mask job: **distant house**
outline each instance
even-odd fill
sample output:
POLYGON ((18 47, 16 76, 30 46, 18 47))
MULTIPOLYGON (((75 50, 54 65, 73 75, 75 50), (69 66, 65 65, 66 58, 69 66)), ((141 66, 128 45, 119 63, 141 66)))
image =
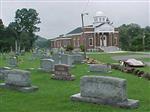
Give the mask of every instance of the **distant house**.
POLYGON ((51 40, 51 48, 55 48, 66 47, 67 45, 71 45, 75 48, 79 48, 81 44, 82 45, 86 46, 86 49, 89 50, 98 49, 96 50, 101 50, 105 47, 113 46, 118 47, 119 45, 119 33, 117 29, 118 28, 115 28, 107 17, 101 12, 97 12, 95 16, 94 17, 94 21, 92 25, 85 26, 84 29, 84 38, 83 36, 83 32, 81 27, 79 27, 70 32, 65 35, 60 35, 59 37, 52 39, 51 40))

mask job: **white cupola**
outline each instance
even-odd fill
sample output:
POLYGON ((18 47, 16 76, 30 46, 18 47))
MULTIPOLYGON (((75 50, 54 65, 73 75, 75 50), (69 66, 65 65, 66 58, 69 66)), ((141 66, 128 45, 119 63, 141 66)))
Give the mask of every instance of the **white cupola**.
POLYGON ((97 14, 94 16, 93 28, 94 26, 94 32, 114 32, 114 26, 112 24, 114 23, 110 22, 110 20, 108 18, 103 12, 99 11, 95 13, 97 14))
POLYGON ((96 12, 96 15, 93 17, 94 19, 93 25, 96 26, 103 23, 106 23, 108 18, 107 19, 106 15, 103 15, 105 14, 101 11, 96 12))

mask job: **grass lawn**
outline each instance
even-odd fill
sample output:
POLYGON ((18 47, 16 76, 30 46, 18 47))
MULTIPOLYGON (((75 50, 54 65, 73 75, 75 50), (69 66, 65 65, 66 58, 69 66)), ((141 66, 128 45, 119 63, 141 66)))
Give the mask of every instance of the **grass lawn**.
MULTIPOLYGON (((11 90, 4 89, 0 89, 0 112, 150 112, 150 81, 143 79, 137 77, 130 74, 123 73, 119 71, 115 70, 112 70, 112 73, 105 74, 101 74, 93 73, 88 72, 88 66, 84 64, 79 64, 75 66, 75 67, 71 69, 71 73, 76 76, 76 80, 74 81, 67 81, 53 80, 50 78, 51 74, 39 71, 37 69, 39 66, 39 59, 37 59, 33 61, 29 60, 30 54, 26 54, 26 55, 20 58, 21 62, 19 66, 20 69, 35 68, 35 70, 31 70, 31 74, 32 82, 33 85, 37 85, 39 88, 39 90, 35 92, 31 93, 23 93, 11 90), (85 75, 100 75, 116 77, 127 79, 127 86, 128 98, 135 99, 140 101, 140 105, 139 108, 131 110, 129 109, 124 109, 103 105, 92 104, 80 102, 74 102, 70 100, 70 96, 79 92, 80 90, 80 77, 85 75)), ((109 57, 113 55, 113 54, 90 54, 89 56, 94 58, 102 62, 107 63, 115 62, 109 57)), ((5 66, 6 61, 1 58, 0 65, 1 66, 5 66)), ((143 69, 148 71, 149 68, 145 68, 143 69)))

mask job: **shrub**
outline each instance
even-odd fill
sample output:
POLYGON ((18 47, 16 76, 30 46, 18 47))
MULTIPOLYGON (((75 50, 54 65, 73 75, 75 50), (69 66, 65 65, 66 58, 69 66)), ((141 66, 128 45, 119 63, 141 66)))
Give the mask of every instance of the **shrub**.
POLYGON ((83 53, 85 50, 85 49, 84 45, 80 45, 80 48, 83 53))
POLYGON ((75 48, 71 45, 68 45, 67 44, 66 51, 71 51, 75 48))

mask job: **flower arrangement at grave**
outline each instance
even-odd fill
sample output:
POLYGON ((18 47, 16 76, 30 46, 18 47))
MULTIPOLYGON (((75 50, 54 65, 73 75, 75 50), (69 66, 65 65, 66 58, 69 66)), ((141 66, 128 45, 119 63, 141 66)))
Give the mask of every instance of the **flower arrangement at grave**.
POLYGON ((147 73, 141 70, 137 69, 135 67, 123 66, 122 66, 119 64, 114 63, 116 64, 111 64, 111 68, 114 69, 119 70, 123 72, 132 74, 138 77, 143 78, 150 80, 150 73, 147 73))
POLYGON ((102 63, 95 59, 91 58, 87 57, 89 58, 86 58, 86 63, 89 64, 101 64, 99 63, 103 64, 102 63))

